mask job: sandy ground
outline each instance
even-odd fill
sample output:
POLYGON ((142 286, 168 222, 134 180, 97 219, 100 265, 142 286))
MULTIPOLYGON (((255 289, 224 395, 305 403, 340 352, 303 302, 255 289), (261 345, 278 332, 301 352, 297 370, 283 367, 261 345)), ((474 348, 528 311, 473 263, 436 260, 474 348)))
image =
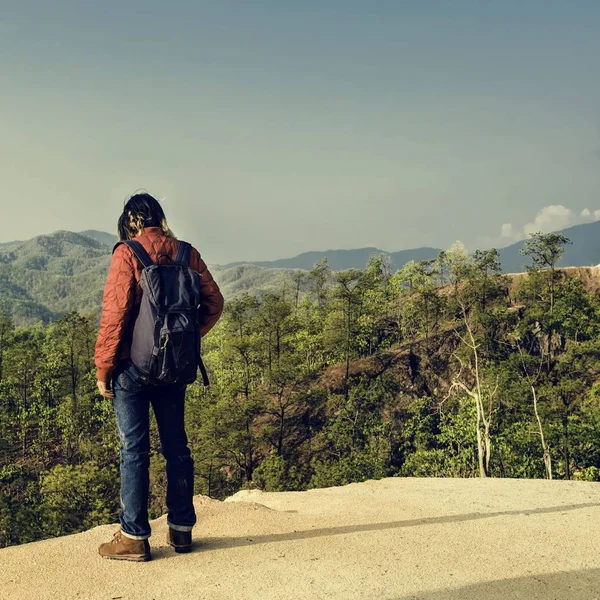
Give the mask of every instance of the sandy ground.
POLYGON ((600 484, 586 483, 509 480, 472 480, 390 479, 335 488, 294 493, 240 493, 224 503, 197 497, 198 524, 195 530, 195 553, 177 556, 165 543, 166 526, 164 517, 153 522, 153 560, 145 564, 103 560, 97 555, 97 546, 110 538, 116 526, 102 526, 81 534, 0 550, 0 598, 8 600, 32 599, 173 600, 201 599, 220 600, 316 599, 463 600, 516 599, 529 600, 600 600, 600 484))

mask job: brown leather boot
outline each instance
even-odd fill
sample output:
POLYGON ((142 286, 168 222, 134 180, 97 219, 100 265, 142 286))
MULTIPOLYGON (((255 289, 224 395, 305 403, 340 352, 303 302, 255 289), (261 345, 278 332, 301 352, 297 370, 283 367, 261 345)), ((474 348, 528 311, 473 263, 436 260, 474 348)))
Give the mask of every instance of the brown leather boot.
POLYGON ((114 535, 112 541, 100 545, 99 549, 99 553, 103 558, 124 560, 141 562, 151 560, 150 548, 148 540, 135 540, 127 537, 119 530, 114 535))
POLYGON ((178 531, 173 529, 169 528, 167 535, 167 542, 170 546, 174 548, 177 553, 187 553, 191 552, 192 548, 192 536, 191 531, 187 532, 178 531))

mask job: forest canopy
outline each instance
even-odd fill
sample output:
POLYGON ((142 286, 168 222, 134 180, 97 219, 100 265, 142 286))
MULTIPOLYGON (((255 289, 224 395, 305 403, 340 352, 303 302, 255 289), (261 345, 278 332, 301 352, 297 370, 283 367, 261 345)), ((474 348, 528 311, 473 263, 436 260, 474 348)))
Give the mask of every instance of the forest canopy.
MULTIPOLYGON (((384 256, 373 256, 366 268, 332 272, 324 260, 308 272, 298 272, 276 292, 240 295, 227 303, 224 317, 202 345, 213 384, 206 391, 199 382, 189 386, 186 405, 188 434, 195 464, 197 493, 221 499, 243 488, 300 490, 393 476, 444 477, 510 477, 600 480, 600 361, 600 303, 596 287, 580 276, 584 271, 557 268, 568 239, 558 234, 534 235, 522 249, 530 266, 527 273, 509 277, 502 273, 497 250, 479 251, 470 256, 459 244, 432 260, 410 263, 394 273, 384 256)), ((79 531, 115 520, 119 508, 118 443, 111 402, 97 395, 93 359, 98 317, 72 312, 46 326, 16 327, 8 314, 0 314, 0 547, 79 531)), ((151 514, 156 517, 164 512, 165 477, 157 430, 153 423, 151 461, 151 514)))

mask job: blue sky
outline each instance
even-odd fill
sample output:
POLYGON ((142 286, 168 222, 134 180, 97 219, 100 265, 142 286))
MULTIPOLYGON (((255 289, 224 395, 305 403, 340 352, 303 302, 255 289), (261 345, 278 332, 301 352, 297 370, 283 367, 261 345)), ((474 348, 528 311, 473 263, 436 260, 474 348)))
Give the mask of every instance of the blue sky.
POLYGON ((549 228, 593 219, 600 206, 600 4, 597 0, 403 1, 204 2, 108 1, 97 3, 0 0, 0 159, 2 179, 3 241, 61 229, 99 229, 113 231, 124 197, 141 187, 161 198, 174 231, 197 246, 209 262, 278 258, 307 250, 375 246, 391 251, 423 245, 446 247, 459 238, 468 246, 507 245, 530 227, 549 228))

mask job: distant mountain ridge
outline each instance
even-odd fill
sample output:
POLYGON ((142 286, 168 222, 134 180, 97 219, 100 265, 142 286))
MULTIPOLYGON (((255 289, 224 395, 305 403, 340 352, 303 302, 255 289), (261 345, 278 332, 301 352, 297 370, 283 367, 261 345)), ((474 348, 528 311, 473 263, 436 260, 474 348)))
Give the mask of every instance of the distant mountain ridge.
MULTIPOLYGON (((0 310, 7 310, 18 324, 47 323, 70 311, 99 315, 106 277, 116 236, 104 232, 92 231, 80 232, 58 231, 48 235, 42 235, 23 242, 8 242, 0 245, 0 310)), ((277 291, 286 286, 291 287, 293 269, 267 269, 252 265, 243 265, 229 269, 210 266, 225 296, 230 299, 240 293, 249 292, 260 294, 277 291)))
POLYGON ((13 314, 17 322, 30 322, 41 321, 45 323, 69 311, 92 312, 97 310, 101 303, 104 281, 110 260, 110 249, 101 242, 81 234, 67 231, 58 231, 49 235, 41 235, 11 247, 9 251, 0 248, 0 306, 13 314))
POLYGON ((86 230, 78 233, 82 235, 93 239, 111 248, 115 245, 119 238, 116 235, 101 231, 95 230, 86 230))
MULTIPOLYGON (((107 232, 89 230, 81 232, 60 231, 23 241, 0 243, 0 309, 8 310, 18 323, 50 322, 66 312, 75 311, 99 314, 106 275, 110 263, 111 249, 118 238, 107 232)), ((390 253, 371 247, 353 250, 335 250, 307 252, 291 258, 269 261, 230 263, 222 266, 212 265, 211 268, 226 298, 232 298, 243 292, 259 294, 294 288, 293 277, 298 270, 309 270, 325 256, 334 271, 365 267, 370 257, 375 254, 389 255, 393 269, 398 269, 408 262, 435 259, 441 250, 433 248, 421 248, 390 253)), ((593 266, 600 263, 600 222, 572 227, 561 232, 572 240, 572 245, 567 246, 561 266, 593 266)), ((511 273, 521 272, 526 259, 518 254, 524 242, 519 242, 499 250, 504 271, 511 273)))
MULTIPOLYGON (((372 247, 352 250, 330 250, 319 252, 306 252, 294 257, 269 261, 239 261, 220 266, 224 269, 245 265, 253 265, 268 268, 288 268, 310 270, 315 263, 326 257, 329 265, 334 271, 352 268, 364 268, 370 256, 377 254, 389 255, 394 269, 399 269, 412 260, 416 262, 437 258, 442 249, 426 247, 395 252, 389 252, 372 247)), ((574 226, 559 232, 563 234, 571 240, 571 244, 566 247, 560 266, 569 267, 594 266, 600 263, 600 221, 574 226)), ((526 241, 522 240, 499 250, 500 258, 504 271, 508 273, 522 272, 528 260, 519 253, 526 241)))
POLYGON ((312 269, 314 265, 326 257, 329 266, 335 271, 339 271, 354 268, 364 268, 367 264, 370 257, 377 254, 389 255, 394 268, 400 268, 410 261, 417 262, 436 258, 442 250, 427 247, 390 253, 374 247, 369 247, 351 250, 333 250, 305 252, 295 257, 269 261, 254 261, 244 262, 240 261, 226 264, 221 267, 225 269, 247 264, 269 268, 286 268, 308 270, 312 269))
MULTIPOLYGON (((558 232, 570 239, 571 244, 567 245, 559 266, 568 267, 597 266, 600 262, 600 221, 574 226, 558 232)), ((523 272, 527 259, 519 254, 525 242, 521 241, 499 250, 500 258, 504 271, 508 273, 514 273, 523 272)))
MULTIPOLYGON (((389 255, 394 268, 400 268, 408 262, 434 259, 442 250, 438 248, 426 247, 390 252, 373 247, 354 249, 331 249, 323 251, 308 251, 293 257, 262 261, 237 261, 212 267, 224 270, 249 265, 271 269, 296 269, 309 270, 323 258, 327 258, 329 266, 335 271, 351 268, 364 268, 372 255, 377 254, 389 255)), ((596 222, 574 226, 559 232, 570 238, 573 243, 566 247, 561 266, 593 266, 600 263, 600 221, 596 222)), ((94 240, 106 248, 112 249, 118 238, 114 234, 95 230, 86 230, 78 233, 68 232, 56 232, 47 236, 41 236, 25 241, 0 242, 0 255, 5 255, 39 238, 46 238, 56 235, 70 233, 94 240)), ((525 241, 520 241, 499 250, 502 264, 505 272, 522 272, 526 260, 519 253, 525 241)))
POLYGON ((22 241, 10 241, 8 242, 0 242, 0 252, 9 252, 26 242, 22 241))

